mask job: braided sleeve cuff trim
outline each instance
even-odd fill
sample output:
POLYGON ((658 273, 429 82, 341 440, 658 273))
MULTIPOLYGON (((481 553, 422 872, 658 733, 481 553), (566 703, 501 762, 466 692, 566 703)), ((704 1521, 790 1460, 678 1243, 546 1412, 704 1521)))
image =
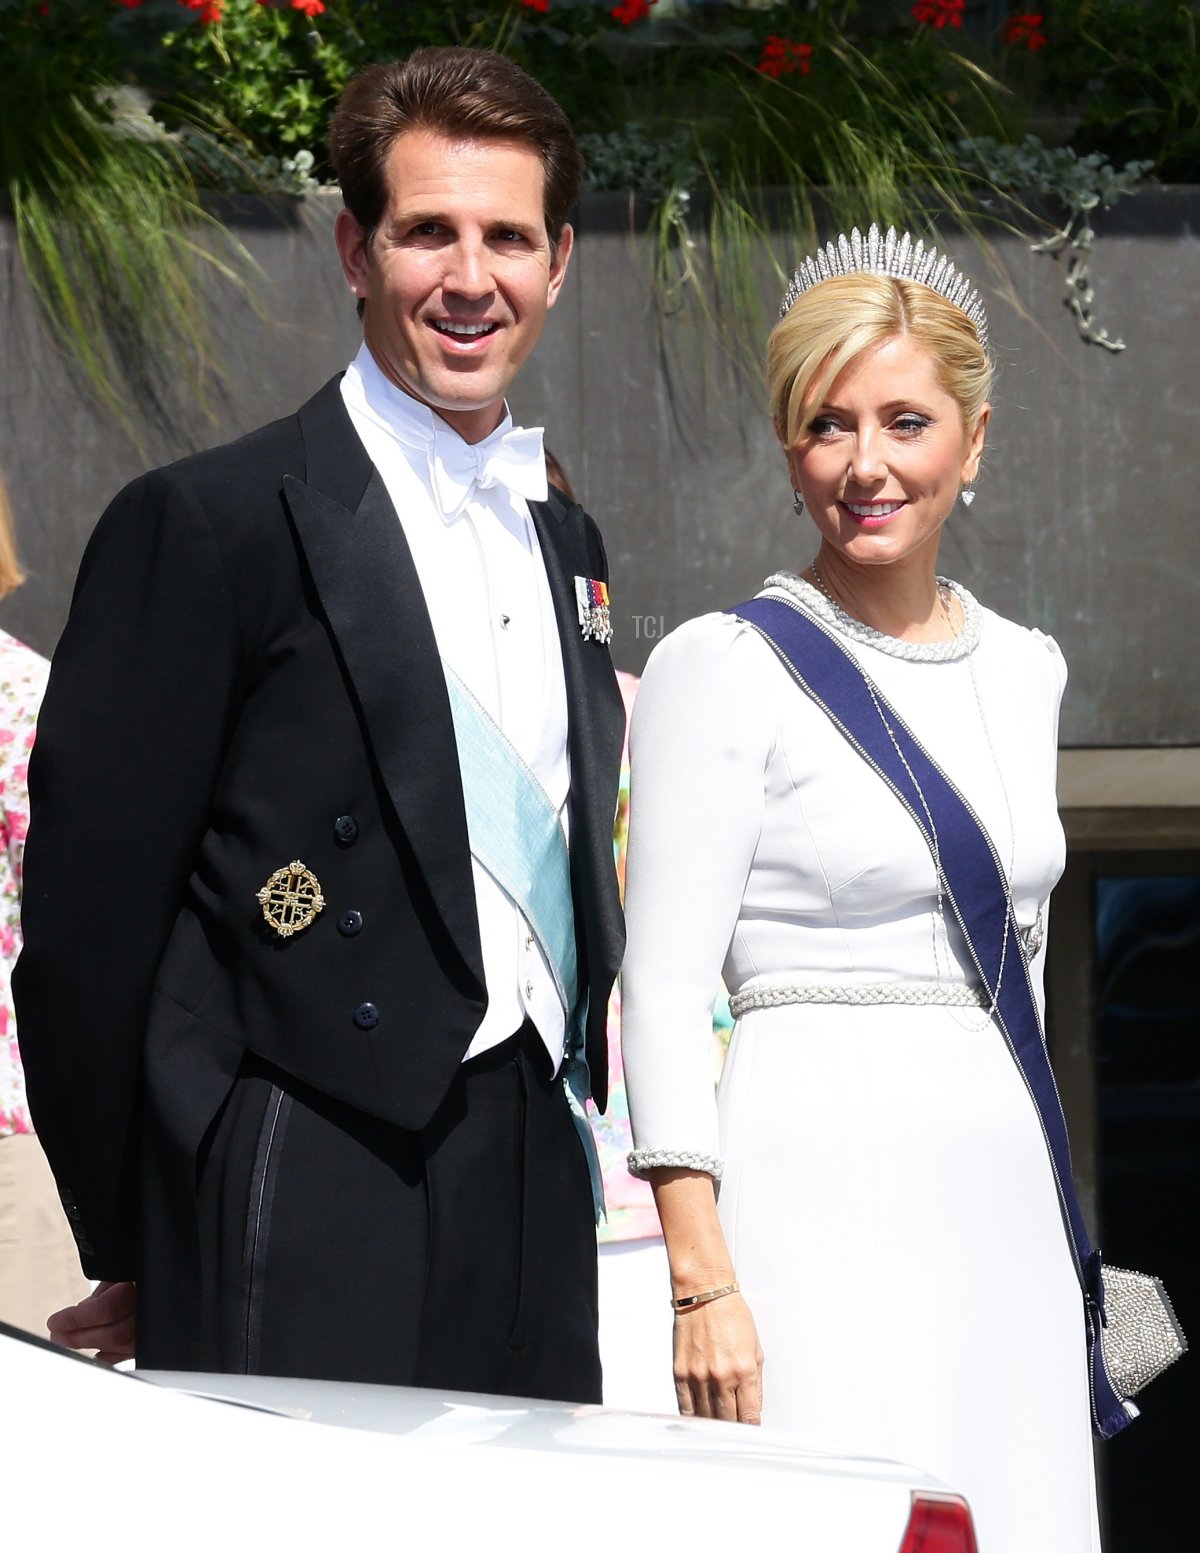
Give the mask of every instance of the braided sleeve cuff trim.
POLYGON ((661 1168, 674 1168, 691 1169, 709 1174, 717 1181, 723 1177, 724 1161, 715 1157, 688 1151, 660 1149, 633 1150, 627 1157, 627 1168, 634 1177, 644 1178, 650 1170, 661 1168))

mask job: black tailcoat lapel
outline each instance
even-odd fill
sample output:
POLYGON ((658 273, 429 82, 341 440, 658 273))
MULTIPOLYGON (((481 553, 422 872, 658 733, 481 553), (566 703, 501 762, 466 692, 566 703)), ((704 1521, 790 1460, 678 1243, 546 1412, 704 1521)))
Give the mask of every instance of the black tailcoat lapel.
POLYGON ((603 1110, 607 1093, 607 998, 623 952, 624 933, 614 866, 613 833, 624 731, 624 709, 608 649, 594 640, 583 640, 574 583, 575 576, 600 576, 604 554, 591 555, 582 507, 563 507, 557 498, 529 505, 542 550, 559 629, 568 705, 568 744, 571 768, 571 862, 583 983, 594 988, 589 1011, 587 1053, 594 1095, 603 1110))
POLYGON ((467 996, 484 997, 483 969, 465 813, 452 718, 434 632, 409 546, 387 491, 352 426, 335 379, 298 412, 307 454, 307 481, 285 477, 284 492, 316 589, 362 709, 367 734, 390 796, 442 920, 468 974, 467 996))

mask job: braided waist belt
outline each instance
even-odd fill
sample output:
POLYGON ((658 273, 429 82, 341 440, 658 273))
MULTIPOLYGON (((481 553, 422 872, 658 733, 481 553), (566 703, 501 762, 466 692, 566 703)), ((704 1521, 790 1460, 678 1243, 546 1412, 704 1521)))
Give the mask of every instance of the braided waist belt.
POLYGON ((942 984, 931 982, 914 983, 828 984, 796 984, 754 987, 737 992, 728 999, 731 1012, 736 1019, 749 1011, 799 1004, 870 1006, 885 1004, 915 1006, 926 1005, 990 1009, 993 1001, 983 990, 963 984, 942 984))

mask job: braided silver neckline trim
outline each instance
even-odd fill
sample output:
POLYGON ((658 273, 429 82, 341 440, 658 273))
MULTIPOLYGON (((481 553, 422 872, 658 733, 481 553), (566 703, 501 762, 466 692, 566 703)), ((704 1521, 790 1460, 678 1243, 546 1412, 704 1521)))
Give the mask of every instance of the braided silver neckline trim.
POLYGON ((738 1019, 747 1011, 800 1004, 867 1006, 892 1005, 991 1008, 991 1000, 983 990, 963 984, 928 983, 796 984, 754 987, 734 994, 729 1000, 731 1013, 738 1019))
POLYGON ((632 1176, 643 1178, 649 1171, 660 1168, 675 1168, 690 1169, 706 1173, 718 1181, 723 1177, 724 1161, 718 1158, 688 1151, 660 1149, 635 1149, 627 1155, 627 1169, 632 1176))
POLYGON ((808 611, 852 641, 906 661, 931 663, 954 662, 966 657, 978 646, 982 624, 982 609, 971 593, 958 582, 939 577, 937 581, 955 595, 961 605, 964 621, 963 631, 950 640, 934 642, 910 642, 893 637, 861 622, 824 595, 819 589, 795 573, 780 570, 765 579, 764 589, 776 589, 788 593, 803 603, 808 611))

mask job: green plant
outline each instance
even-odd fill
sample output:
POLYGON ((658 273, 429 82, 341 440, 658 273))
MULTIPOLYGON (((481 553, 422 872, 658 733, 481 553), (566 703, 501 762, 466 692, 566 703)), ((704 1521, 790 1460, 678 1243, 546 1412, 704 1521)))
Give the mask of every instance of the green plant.
POLYGON ((353 21, 353 8, 343 0, 332 12, 319 0, 313 15, 304 7, 261 5, 255 0, 221 0, 220 15, 211 25, 182 27, 162 39, 173 74, 173 91, 160 110, 168 125, 178 123, 181 117, 217 128, 218 135, 251 156, 282 158, 296 150, 323 144, 331 105, 355 69, 370 57, 353 21))
POLYGON ((768 296, 795 256, 772 249, 770 233, 782 224, 796 247, 812 243, 817 227, 891 218, 922 229, 938 216, 977 231, 980 194, 1011 193, 1010 220, 1030 226, 1019 199, 1030 191, 1062 200, 1068 221, 1040 245, 1068 255, 1067 296, 1083 336, 1112 350, 1121 346, 1094 322, 1089 267, 1095 238, 1086 212, 1130 191, 1152 162, 1159 175, 1200 179, 1199 76, 1195 0, 1059 0, 1049 12, 1012 15, 992 32, 961 0, 904 0, 885 6, 835 0, 769 4, 679 0, 0 0, 0 171, 17 216, 22 252, 54 338, 77 356, 96 393, 112 407, 136 397, 163 415, 173 387, 193 398, 210 366, 197 290, 203 272, 245 276, 232 247, 200 209, 197 187, 300 195, 328 172, 325 136, 332 101, 357 66, 429 43, 484 45, 508 52, 558 96, 583 136, 592 187, 648 192, 656 201, 656 281, 662 309, 693 305, 724 345, 759 336, 768 296), (1050 110, 1071 146, 1063 157, 1024 137, 1050 110), (129 113, 114 83, 137 86, 155 123, 129 113))
POLYGON ((1020 145, 1009 145, 984 136, 961 140, 959 150, 963 168, 977 172, 994 191, 1022 196, 1051 197, 1067 210, 1067 219, 1060 229, 1030 245, 1034 252, 1068 256, 1064 280, 1064 302, 1074 315, 1081 337, 1114 353, 1125 349, 1124 342, 1113 337, 1093 319, 1094 290, 1089 269, 1096 235, 1087 217, 1095 208, 1108 209, 1121 197, 1136 191, 1154 167, 1153 160, 1130 161, 1117 170, 1096 151, 1082 156, 1070 147, 1047 148, 1036 136, 1027 135, 1020 145))
POLYGON ((51 10, 19 0, 0 0, 0 44, 4 60, 0 97, 0 178, 11 208, 23 267, 50 341, 74 362, 91 396, 131 433, 147 420, 186 440, 193 435, 215 375, 202 297, 204 274, 219 276, 222 284, 243 283, 248 271, 235 245, 199 204, 194 182, 183 159, 133 93, 111 84, 125 33, 155 41, 152 17, 115 16, 112 8, 78 2, 51 10))
MULTIPOLYGON (((593 35, 597 16, 612 24, 600 0, 547 0, 547 12, 522 0, 389 0, 173 0, 177 25, 162 40, 168 85, 156 110, 167 124, 199 123, 219 140, 229 138, 248 167, 258 160, 277 165, 298 147, 311 148, 319 166, 326 166, 325 137, 333 105, 354 70, 373 60, 400 57, 422 44, 441 43, 491 47, 514 55, 547 85, 570 97, 575 57, 593 35), (544 19, 551 3, 556 8, 553 22, 544 19)), ((132 0, 147 6, 162 0, 132 0)))
POLYGON ((975 181, 961 165, 955 149, 968 121, 997 123, 989 101, 999 89, 972 61, 952 51, 938 50, 936 71, 923 69, 911 50, 899 63, 866 54, 831 24, 823 39, 795 58, 809 67, 766 75, 743 54, 737 76, 724 76, 723 112, 696 142, 704 177, 697 191, 677 189, 662 203, 655 226, 657 283, 664 311, 677 310, 690 299, 698 307, 711 334, 742 361, 756 361, 775 303, 797 258, 816 243, 818 230, 881 222, 927 233, 935 218, 977 231, 979 225, 975 181), (706 244, 696 244, 692 233, 700 219, 706 223, 706 244), (679 196, 693 191, 703 197, 695 202, 679 196))
POLYGON ((1179 182, 1200 182, 1200 52, 1197 41, 1197 7, 1193 0, 1067 0, 1053 12, 1048 45, 1040 54, 1040 86, 1050 100, 1079 118, 1070 143, 1083 154, 1095 152, 1114 163, 1132 159, 1151 162, 1159 178, 1179 182))
POLYGON ((632 121, 606 133, 582 133, 579 138, 586 165, 585 184, 593 191, 635 191, 658 199, 669 190, 691 189, 701 178, 701 169, 696 157, 691 131, 682 127, 666 133, 651 134, 640 122, 632 121))
POLYGON ((174 147, 126 130, 119 110, 102 113, 84 96, 59 104, 53 123, 46 124, 35 161, 9 165, 7 182, 20 253, 49 338, 75 362, 93 396, 133 435, 139 420, 148 420, 176 437, 191 442, 198 413, 203 415, 218 366, 210 352, 202 273, 217 274, 225 284, 245 284, 245 255, 236 251, 223 230, 198 204, 187 170, 174 147))

